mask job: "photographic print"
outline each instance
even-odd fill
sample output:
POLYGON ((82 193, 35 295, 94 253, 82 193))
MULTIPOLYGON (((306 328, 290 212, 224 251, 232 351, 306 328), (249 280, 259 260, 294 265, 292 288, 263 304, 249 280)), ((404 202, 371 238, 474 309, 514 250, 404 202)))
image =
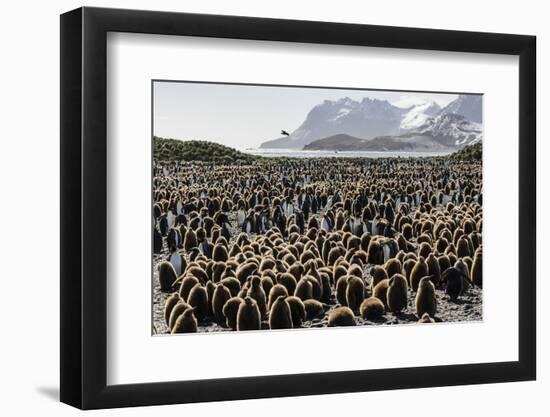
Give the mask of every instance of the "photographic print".
POLYGON ((482 94, 240 84, 153 80, 152 85, 152 319, 154 335, 255 330, 260 331, 362 326, 431 324, 482 321, 482 231, 483 218, 482 145, 482 94))

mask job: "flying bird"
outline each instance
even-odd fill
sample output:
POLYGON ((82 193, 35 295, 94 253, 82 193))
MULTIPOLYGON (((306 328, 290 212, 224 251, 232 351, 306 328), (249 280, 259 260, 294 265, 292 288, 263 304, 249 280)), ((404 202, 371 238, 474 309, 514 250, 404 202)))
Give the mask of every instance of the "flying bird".
POLYGON ((281 130, 281 135, 290 136, 290 135, 287 131, 283 130, 281 130))

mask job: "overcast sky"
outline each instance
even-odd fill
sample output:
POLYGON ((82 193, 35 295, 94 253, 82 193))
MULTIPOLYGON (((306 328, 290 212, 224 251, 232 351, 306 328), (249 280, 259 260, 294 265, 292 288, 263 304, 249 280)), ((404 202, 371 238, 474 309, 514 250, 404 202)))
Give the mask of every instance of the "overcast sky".
POLYGON ((262 142, 280 137, 280 131, 284 129, 290 133, 300 126, 309 111, 316 105, 326 100, 336 100, 346 97, 359 101, 366 97, 384 99, 399 107, 405 107, 430 101, 435 101, 443 107, 458 96, 451 94, 444 94, 359 90, 257 86, 172 82, 154 82, 154 135, 162 137, 186 140, 193 139, 209 140, 239 149, 257 148, 262 142))

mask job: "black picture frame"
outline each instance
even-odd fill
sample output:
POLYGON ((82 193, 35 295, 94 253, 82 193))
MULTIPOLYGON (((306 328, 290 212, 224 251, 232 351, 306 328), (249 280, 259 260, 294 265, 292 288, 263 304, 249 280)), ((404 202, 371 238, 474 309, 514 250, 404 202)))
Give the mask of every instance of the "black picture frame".
POLYGON ((84 409, 120 407, 305 395, 534 380, 536 376, 536 75, 536 40, 533 36, 272 19, 83 7, 61 15, 61 288, 61 366, 60 381, 62 402, 84 409), (107 386, 106 240, 107 236, 107 180, 106 41, 108 32, 120 32, 328 44, 515 55, 519 57, 519 216, 521 220, 519 231, 519 361, 508 362, 266 376, 107 386))

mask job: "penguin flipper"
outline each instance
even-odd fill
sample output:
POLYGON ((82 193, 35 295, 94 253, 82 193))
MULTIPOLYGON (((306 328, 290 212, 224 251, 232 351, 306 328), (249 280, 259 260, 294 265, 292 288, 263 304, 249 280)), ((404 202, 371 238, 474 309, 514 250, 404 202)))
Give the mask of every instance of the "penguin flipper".
POLYGON ((182 282, 184 277, 182 276, 175 280, 174 282, 171 286, 172 289, 176 289, 180 284, 181 286, 181 282, 182 282))

